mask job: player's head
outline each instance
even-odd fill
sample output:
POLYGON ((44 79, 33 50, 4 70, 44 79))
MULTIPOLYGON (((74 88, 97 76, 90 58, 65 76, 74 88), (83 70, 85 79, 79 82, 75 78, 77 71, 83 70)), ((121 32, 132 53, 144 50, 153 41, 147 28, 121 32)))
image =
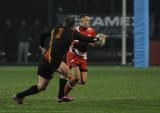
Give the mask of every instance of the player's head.
POLYGON ((64 22, 64 26, 67 27, 74 27, 75 21, 74 17, 69 16, 69 17, 66 18, 64 22))
POLYGON ((87 28, 90 27, 90 17, 87 15, 80 15, 80 26, 87 28))

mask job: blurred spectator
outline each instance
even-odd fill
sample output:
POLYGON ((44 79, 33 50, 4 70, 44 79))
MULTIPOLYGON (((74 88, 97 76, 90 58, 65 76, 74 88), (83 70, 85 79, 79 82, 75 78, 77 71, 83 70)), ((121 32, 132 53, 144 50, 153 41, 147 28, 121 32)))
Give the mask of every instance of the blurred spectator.
MULTIPOLYGON (((4 24, 0 23, 0 63, 2 63, 6 62, 5 53, 5 49, 4 38, 3 27, 4 29, 4 24)), ((1 21, 0 20, 0 22, 1 22, 1 21)))
POLYGON ((23 20, 21 23, 21 26, 19 28, 17 32, 18 42, 19 43, 18 46, 19 46, 18 49, 18 63, 22 63, 23 55, 24 57, 24 63, 28 63, 28 58, 30 46, 30 42, 32 38, 31 37, 31 31, 29 27, 29 25, 28 27, 26 21, 23 20))
POLYGON ((39 46, 38 48, 39 44, 40 33, 42 29, 40 23, 40 22, 37 18, 34 22, 33 26, 32 27, 32 35, 33 33, 32 37, 31 46, 31 51, 30 49, 32 57, 30 58, 32 58, 31 61, 35 62, 36 61, 37 62, 39 58, 40 54, 39 56, 39 46))
POLYGON ((63 9, 60 5, 58 8, 59 13, 63 13, 63 9))
MULTIPOLYGON (((41 32, 42 34, 52 30, 54 27, 53 25, 53 28, 49 27, 50 26, 45 25, 41 32)), ((47 38, 46 39, 44 45, 45 48, 48 49, 50 40, 50 36, 47 38)))
POLYGON ((0 50, 2 51, 3 50, 4 52, 4 37, 3 34, 4 36, 3 29, 4 25, 1 23, 0 24, 0 50))
POLYGON ((16 45, 17 45, 16 42, 15 29, 13 25, 9 19, 8 18, 5 22, 5 25, 3 31, 3 40, 4 44, 3 42, 4 45, 3 45, 5 49, 5 51, 7 62, 13 62, 15 59, 16 45))

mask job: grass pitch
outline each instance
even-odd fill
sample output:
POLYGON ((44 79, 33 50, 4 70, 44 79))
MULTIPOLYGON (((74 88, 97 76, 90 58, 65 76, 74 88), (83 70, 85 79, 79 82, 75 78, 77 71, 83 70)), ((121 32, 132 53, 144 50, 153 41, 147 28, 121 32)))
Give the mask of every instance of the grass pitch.
POLYGON ((29 87, 37 82, 36 67, 18 67, 14 66, 12 67, 0 67, 0 113, 160 113, 160 67, 154 67, 146 69, 140 69, 129 67, 109 67, 99 66, 89 67, 89 73, 87 84, 83 86, 77 85, 75 89, 71 93, 70 95, 76 97, 73 102, 65 103, 56 103, 56 98, 58 90, 58 82, 59 76, 56 72, 48 88, 45 92, 25 98, 25 102, 24 105, 16 105, 12 99, 11 100, 12 95, 29 87))

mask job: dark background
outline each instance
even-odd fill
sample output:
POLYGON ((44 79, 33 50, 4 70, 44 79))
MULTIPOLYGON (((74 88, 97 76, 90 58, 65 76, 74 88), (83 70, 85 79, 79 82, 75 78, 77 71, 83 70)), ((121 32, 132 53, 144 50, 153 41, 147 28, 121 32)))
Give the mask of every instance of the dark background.
MULTIPOLYGON (((122 11, 122 0, 1 0, 0 3, 0 62, 3 63, 16 63, 17 61, 18 54, 17 53, 18 44, 16 38, 16 32, 20 25, 21 21, 25 20, 26 21, 29 28, 33 28, 31 32, 34 32, 34 24, 35 20, 39 20, 40 24, 39 29, 39 31, 35 33, 39 34, 38 32, 45 30, 43 29, 54 27, 58 21, 57 20, 57 14, 83 14, 83 13, 91 15, 102 15, 100 14, 107 15, 121 15, 122 11), (5 29, 6 24, 6 20, 10 20, 12 26, 13 27, 9 29, 5 29), (5 51, 13 51, 12 58, 7 58, 7 52, 5 51), (10 48, 6 50, 5 46, 10 46, 10 48)), ((102 51, 102 47, 98 47, 94 49, 91 48, 89 54, 89 61, 92 63, 96 62, 100 63, 119 64, 121 63, 121 55, 117 55, 122 51, 118 48, 121 48, 121 39, 111 39, 113 40, 109 40, 107 46, 103 47, 103 51, 100 52, 101 49, 102 51), (96 55, 96 54, 100 54, 98 59, 96 55), (114 51, 117 50, 119 51, 114 51)), ((160 1, 158 0, 150 0, 150 39, 153 40, 160 40, 160 31, 159 33, 160 25, 160 12, 158 9, 159 4, 160 6, 160 1)), ((127 63, 132 65, 133 61, 133 37, 131 34, 128 40, 127 38, 127 46, 130 50, 126 50, 132 55, 127 56, 127 63)), ((133 16, 133 0, 127 0, 127 16, 133 16)), ((29 56, 29 62, 37 62, 39 58, 39 51, 33 53, 31 49, 31 53, 29 56)), ((31 37, 34 38, 34 36, 31 37)))

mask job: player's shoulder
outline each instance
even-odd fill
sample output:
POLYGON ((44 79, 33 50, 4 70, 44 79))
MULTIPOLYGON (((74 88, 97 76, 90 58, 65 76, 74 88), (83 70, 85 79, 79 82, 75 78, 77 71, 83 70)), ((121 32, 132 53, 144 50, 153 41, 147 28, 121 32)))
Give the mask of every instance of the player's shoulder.
POLYGON ((88 27, 88 30, 96 30, 94 28, 90 27, 88 27))
POLYGON ((96 30, 94 28, 90 27, 86 30, 92 32, 96 32, 96 30))

